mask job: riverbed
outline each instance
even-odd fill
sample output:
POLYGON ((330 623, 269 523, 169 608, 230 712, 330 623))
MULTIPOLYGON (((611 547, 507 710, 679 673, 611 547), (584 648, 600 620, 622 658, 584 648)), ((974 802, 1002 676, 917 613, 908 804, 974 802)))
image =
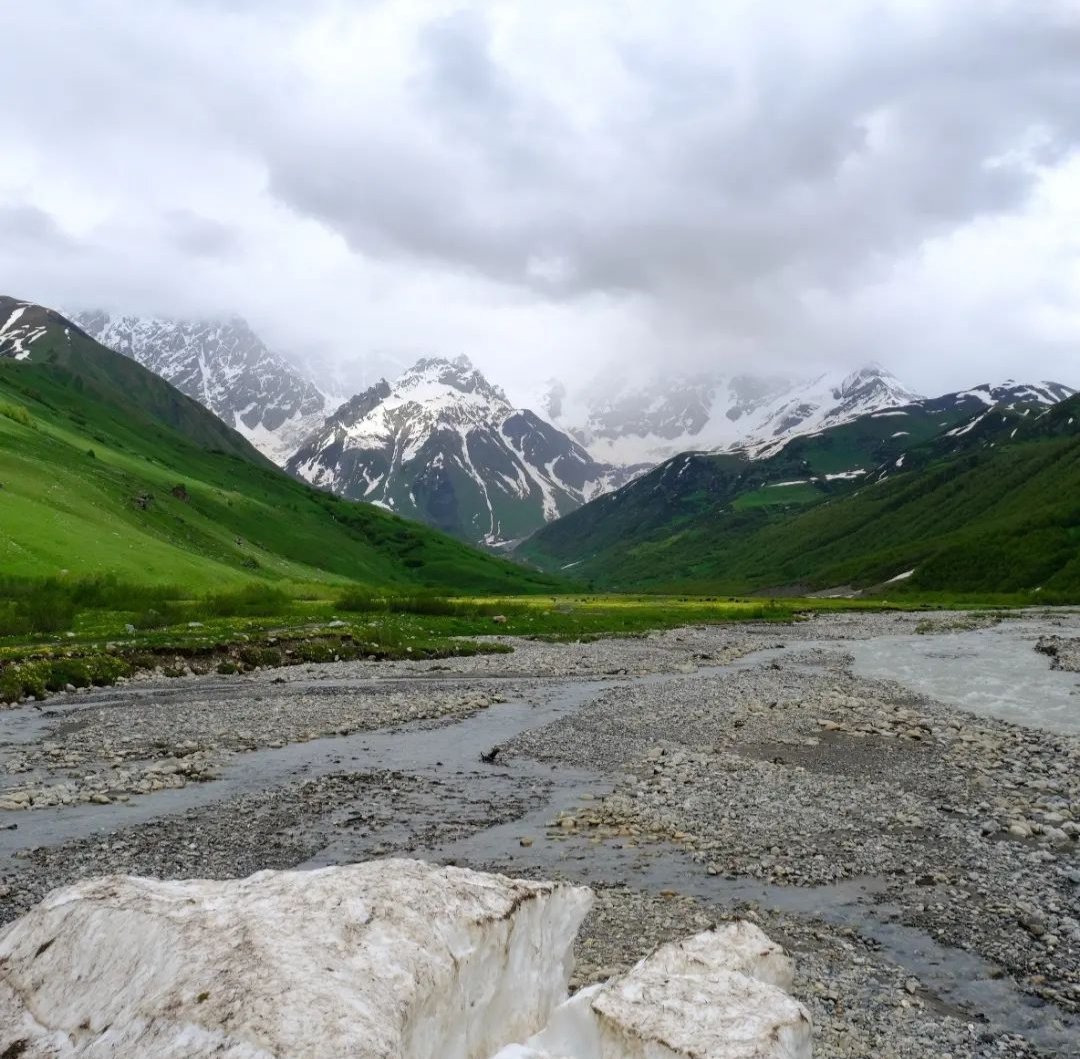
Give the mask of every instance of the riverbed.
POLYGON ((1080 637, 1080 614, 1042 610, 1009 618, 930 615, 834 615, 796 624, 701 627, 585 645, 512 641, 515 653, 420 663, 333 663, 210 678, 147 679, 0 712, 0 918, 11 919, 57 884, 107 872, 221 878, 267 868, 302 868, 396 854, 592 884, 600 899, 579 940, 577 985, 627 967, 658 943, 733 916, 751 917, 791 949, 800 967, 796 991, 814 1012, 817 1056, 1052 1056, 1080 1054, 1080 674, 1056 668, 1035 646, 1049 636, 1067 644, 1080 637))

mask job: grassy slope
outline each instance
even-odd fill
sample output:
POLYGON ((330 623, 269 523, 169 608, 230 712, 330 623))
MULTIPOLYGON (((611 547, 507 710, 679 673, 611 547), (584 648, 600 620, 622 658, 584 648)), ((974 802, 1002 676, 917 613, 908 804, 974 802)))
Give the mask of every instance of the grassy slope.
POLYGON ((918 469, 805 508, 776 509, 711 502, 707 495, 685 515, 678 512, 678 497, 657 497, 634 531, 635 512, 623 492, 607 499, 610 508, 596 516, 600 501, 541 531, 528 545, 528 555, 556 568, 575 561, 574 575, 609 586, 738 591, 787 585, 821 588, 842 584, 874 585, 913 568, 916 574, 893 589, 985 592, 1044 591, 1080 599, 1080 398, 1074 397, 1038 421, 1019 426, 1015 438, 936 458, 922 445, 918 469), (666 505, 672 516, 658 514, 666 505))
POLYGON ((177 583, 199 589, 242 582, 255 576, 304 582, 357 580, 371 585, 428 586, 457 591, 548 591, 555 582, 369 506, 339 500, 298 483, 273 467, 238 435, 197 404, 139 365, 98 345, 53 314, 48 334, 34 344, 29 361, 0 360, 0 420, 0 573, 33 577, 69 571, 73 576, 111 571, 131 580, 177 583), (172 495, 178 485, 187 497, 172 495))

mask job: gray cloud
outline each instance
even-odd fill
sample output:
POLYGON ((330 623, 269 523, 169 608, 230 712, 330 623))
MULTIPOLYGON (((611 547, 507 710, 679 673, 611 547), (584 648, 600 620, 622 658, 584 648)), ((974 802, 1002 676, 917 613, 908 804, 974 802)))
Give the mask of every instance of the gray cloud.
POLYGON ((237 251, 240 246, 240 239, 237 232, 227 225, 215 219, 206 217, 185 209, 175 209, 167 212, 163 219, 167 239, 181 252, 198 257, 222 257, 237 251))
POLYGON ((45 1, 0 13, 0 90, 20 103, 4 117, 12 158, 0 158, 0 230, 16 233, 33 251, 0 255, 5 282, 26 291, 25 277, 66 302, 136 298, 166 312, 228 298, 281 342, 322 348, 352 334, 339 356, 465 350, 503 377, 580 372, 614 354, 656 364, 839 362, 875 356, 923 386, 969 381, 1010 362, 1066 367, 1080 332, 1076 241, 1061 221, 1080 205, 1068 182, 1080 138, 1080 18, 1072 4, 1050 0, 842 2, 815 11, 783 0, 723 5, 690 0, 676 9, 647 2, 494 6, 438 0, 262 5, 230 0, 45 1), (56 238, 66 232, 84 248, 79 260, 59 259, 56 238), (310 309, 305 331, 284 307, 299 297, 310 309), (33 55, 14 42, 35 39, 33 55))
POLYGON ((828 62, 793 35, 762 47, 748 69, 734 70, 712 53, 688 59, 675 42, 636 41, 620 54, 636 106, 612 112, 602 127, 578 128, 545 104, 541 87, 520 85, 489 53, 490 34, 480 15, 460 13, 432 22, 419 33, 423 60, 413 80, 443 137, 422 137, 418 121, 388 138, 382 126, 349 119, 336 130, 327 164, 314 174, 296 162, 327 146, 326 129, 318 129, 302 151, 271 145, 266 156, 277 195, 340 231, 360 253, 412 255, 557 297, 628 290, 661 299, 675 311, 757 328, 802 286, 843 289, 965 223, 1022 207, 1038 178, 1038 166, 1055 163, 1074 149, 1080 132, 1080 24, 1063 21, 1049 5, 1034 19, 1029 4, 945 6, 929 26, 899 14, 866 21, 847 52, 828 62))
POLYGON ((0 204, 0 241, 25 248, 28 244, 37 247, 47 247, 56 252, 69 252, 77 245, 67 236, 49 213, 31 204, 0 204))

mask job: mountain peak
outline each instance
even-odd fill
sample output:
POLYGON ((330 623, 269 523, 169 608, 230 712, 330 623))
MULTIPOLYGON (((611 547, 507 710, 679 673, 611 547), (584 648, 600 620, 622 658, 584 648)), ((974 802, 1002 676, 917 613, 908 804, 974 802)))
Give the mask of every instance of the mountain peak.
POLYGON ((877 362, 871 361, 846 375, 836 390, 837 397, 846 397, 857 392, 865 392, 875 389, 888 394, 896 404, 904 404, 916 399, 920 396, 904 386, 894 374, 877 362))
POLYGON ((528 409, 514 409, 501 389, 491 384, 466 356, 422 358, 390 384, 382 382, 345 403, 292 455, 287 469, 316 485, 422 519, 458 535, 493 545, 524 537, 543 524, 624 481, 627 475, 595 461, 574 439, 528 409))
POLYGON ((1017 405, 1028 404, 1052 405, 1075 394, 1076 390, 1059 382, 1044 380, 1028 383, 1020 382, 1013 378, 1008 378, 997 384, 983 383, 953 395, 956 399, 973 398, 988 406, 1012 407, 1017 405))
POLYGON ((392 388, 403 396, 412 397, 432 387, 447 388, 469 395, 475 395, 503 404, 510 404, 502 389, 490 383, 465 354, 452 358, 435 356, 421 358, 395 381, 392 388))

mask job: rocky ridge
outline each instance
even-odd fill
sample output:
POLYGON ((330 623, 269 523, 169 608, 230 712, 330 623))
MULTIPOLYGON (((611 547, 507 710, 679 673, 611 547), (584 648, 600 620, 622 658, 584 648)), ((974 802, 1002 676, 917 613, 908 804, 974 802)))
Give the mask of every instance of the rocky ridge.
POLYGON ((319 425, 336 403, 282 356, 270 350, 242 318, 193 320, 110 314, 98 309, 74 313, 71 319, 98 342, 139 362, 203 405, 243 435, 274 462, 282 465, 301 440, 319 425))

